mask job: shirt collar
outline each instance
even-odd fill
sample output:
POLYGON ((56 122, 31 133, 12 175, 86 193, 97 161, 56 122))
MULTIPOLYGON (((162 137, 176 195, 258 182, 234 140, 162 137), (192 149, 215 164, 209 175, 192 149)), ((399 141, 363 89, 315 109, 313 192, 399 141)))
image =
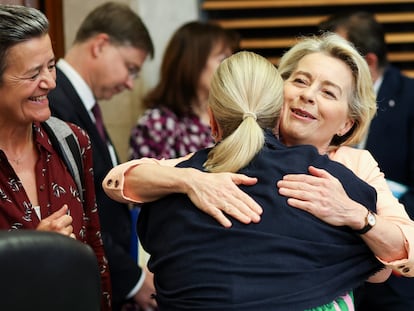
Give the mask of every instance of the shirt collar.
POLYGON ((95 105, 96 101, 92 92, 92 91, 86 82, 74 68, 67 62, 63 59, 60 59, 57 64, 57 66, 65 75, 69 80, 77 93, 81 99, 85 107, 89 111, 91 111, 92 107, 95 105))
POLYGON ((373 85, 374 90, 376 95, 378 95, 378 92, 382 83, 384 76, 382 75, 380 76, 376 79, 376 80, 373 85))
POLYGON ((53 153, 55 152, 50 140, 46 132, 43 128, 39 122, 34 122, 33 125, 33 129, 34 141, 37 145, 42 147, 48 151, 49 153, 53 153))

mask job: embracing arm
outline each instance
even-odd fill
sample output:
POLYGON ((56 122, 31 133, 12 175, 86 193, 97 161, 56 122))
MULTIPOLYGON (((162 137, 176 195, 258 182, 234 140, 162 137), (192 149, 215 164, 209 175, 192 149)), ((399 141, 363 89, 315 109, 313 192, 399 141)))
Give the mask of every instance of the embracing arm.
POLYGON ((137 160, 133 160, 117 166, 110 171, 103 181, 103 187, 108 196, 118 201, 140 203, 152 201, 172 193, 183 193, 188 195, 191 200, 199 209, 213 217, 225 227, 230 227, 231 223, 226 214, 231 216, 244 223, 259 222, 262 208, 252 199, 236 186, 240 184, 251 185, 256 183, 258 179, 239 174, 225 173, 206 173, 190 168, 179 168, 174 166, 187 158, 164 160, 159 160, 144 158, 137 160))
MULTIPOLYGON (((397 272, 405 276, 414 276, 414 223, 408 215, 403 205, 393 196, 377 163, 370 153, 365 150, 358 150, 351 148, 340 148, 346 153, 354 152, 351 158, 358 156, 358 162, 354 162, 354 166, 348 165, 358 176, 376 189, 378 197, 377 202, 377 214, 379 215, 380 221, 384 222, 385 226, 381 226, 384 232, 378 232, 378 236, 367 235, 364 240, 370 239, 380 248, 389 249, 391 255, 392 246, 397 247, 398 245, 399 250, 395 249, 395 254, 389 258, 386 256, 381 256, 373 249, 374 252, 385 265, 392 268, 397 272), (400 236, 400 242, 390 245, 381 245, 381 243, 388 243, 386 237, 392 238, 394 232, 394 237, 400 236), (398 231, 394 228, 398 227, 398 231)), ((338 157, 344 157, 339 152, 338 157)), ((347 162, 343 163, 348 166, 347 162)), ((373 245, 367 244, 371 247, 373 245)))
POLYGON ((140 158, 142 159, 132 160, 116 166, 110 170, 104 179, 102 185, 104 190, 108 196, 117 201, 124 203, 140 203, 153 201, 162 197, 168 194, 178 192, 178 185, 173 184, 174 172, 174 166, 184 159, 160 160, 149 158, 140 158))
MULTIPOLYGON (((348 148, 336 153, 332 158, 342 163, 377 190, 378 199, 377 204, 377 223, 371 230, 361 236, 377 257, 387 266, 406 276, 414 276, 414 254, 411 246, 414 242, 414 223, 409 218, 402 205, 393 197, 377 164, 370 154, 366 151, 348 148)), ((282 195, 289 197, 288 201, 290 205, 306 210, 324 221, 333 225, 346 225, 356 230, 361 229, 364 225, 365 218, 367 211, 365 207, 349 198, 338 180, 325 171, 314 168, 310 168, 311 175, 287 175, 278 183, 279 191, 282 195)))
MULTIPOLYGON (((367 210, 364 206, 348 197, 339 180, 324 170, 310 166, 309 169, 310 175, 303 174, 285 175, 282 180, 277 183, 280 194, 288 197, 288 204, 293 207, 301 209, 310 213, 321 220, 334 226, 347 226, 354 230, 359 230, 364 227, 367 210)), ((404 239, 402 233, 396 225, 385 220, 381 215, 377 214, 375 226, 361 237, 367 245, 377 257, 379 259, 388 266, 388 262, 408 257, 404 245, 404 239)))

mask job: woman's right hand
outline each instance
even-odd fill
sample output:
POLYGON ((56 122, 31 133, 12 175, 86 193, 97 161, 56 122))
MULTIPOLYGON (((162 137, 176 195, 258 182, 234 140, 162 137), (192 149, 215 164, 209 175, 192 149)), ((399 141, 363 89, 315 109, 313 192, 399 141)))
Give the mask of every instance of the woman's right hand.
POLYGON ((257 178, 249 177, 243 174, 225 173, 207 173, 199 172, 198 174, 194 174, 191 179, 187 184, 189 188, 186 192, 192 202, 202 211, 216 219, 219 223, 225 227, 231 227, 232 223, 226 215, 228 215, 243 223, 259 222, 262 209, 254 200, 236 185, 243 185, 250 186, 257 183, 257 178))
POLYGON ((68 207, 65 203, 60 209, 49 216, 41 220, 39 224, 36 229, 40 231, 50 231, 60 233, 66 235, 70 237, 75 238, 73 231, 72 223, 73 219, 68 213, 68 207))

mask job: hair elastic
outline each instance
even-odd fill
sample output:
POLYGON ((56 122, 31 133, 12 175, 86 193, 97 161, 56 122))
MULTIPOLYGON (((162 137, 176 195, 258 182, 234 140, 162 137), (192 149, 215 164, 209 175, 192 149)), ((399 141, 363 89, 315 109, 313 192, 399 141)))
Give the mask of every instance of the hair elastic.
POLYGON ((253 112, 245 112, 243 115, 243 120, 247 118, 248 117, 252 117, 256 122, 257 118, 257 115, 253 112))

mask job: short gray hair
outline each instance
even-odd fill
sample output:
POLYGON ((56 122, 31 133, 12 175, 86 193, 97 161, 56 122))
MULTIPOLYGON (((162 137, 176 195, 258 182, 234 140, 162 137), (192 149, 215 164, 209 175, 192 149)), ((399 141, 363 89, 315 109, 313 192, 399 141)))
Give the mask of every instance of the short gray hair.
POLYGON ((49 23, 45 15, 37 9, 18 5, 8 5, 0 4, 0 84, 1 86, 3 74, 7 66, 6 61, 7 52, 15 45, 29 40, 35 38, 48 34, 49 28, 49 23))

